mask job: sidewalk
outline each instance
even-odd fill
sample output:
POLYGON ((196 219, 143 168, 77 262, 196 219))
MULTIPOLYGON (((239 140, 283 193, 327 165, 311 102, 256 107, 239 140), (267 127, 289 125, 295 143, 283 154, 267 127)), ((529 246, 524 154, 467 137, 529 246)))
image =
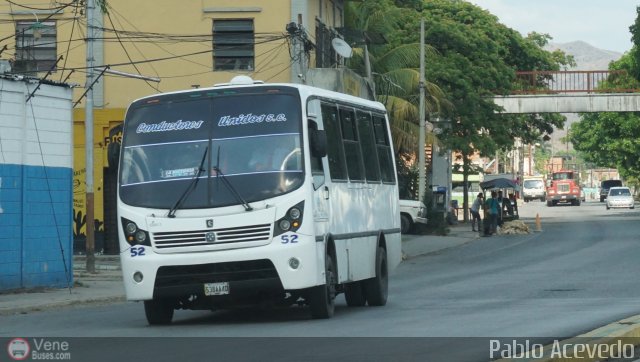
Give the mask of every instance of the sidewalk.
POLYGON ((74 284, 69 288, 58 289, 50 288, 39 288, 24 290, 18 290, 6 292, 0 292, 0 315, 20 314, 75 305, 110 303, 125 300, 125 295, 119 258, 118 256, 110 256, 96 255, 96 274, 87 273, 85 267, 86 260, 84 256, 74 256, 73 262, 74 268, 74 284))
MULTIPOLYGON (((87 273, 85 268, 86 258, 82 256, 74 256, 74 285, 70 288, 59 289, 43 288, 5 292, 0 292, 0 315, 19 314, 69 306, 118 302, 125 300, 125 295, 119 258, 118 256, 96 255, 95 274, 87 273)), ((459 224, 450 227, 450 232, 448 236, 425 235, 403 235, 402 249, 404 258, 410 258, 439 251, 464 244, 472 241, 478 237, 478 232, 472 232, 469 224, 459 224)))
POLYGON ((410 259, 417 256, 435 253, 447 249, 459 246, 471 242, 480 237, 479 233, 471 231, 471 223, 459 223, 448 227, 449 231, 446 236, 434 235, 418 235, 406 234, 402 236, 402 243, 403 259, 410 259))

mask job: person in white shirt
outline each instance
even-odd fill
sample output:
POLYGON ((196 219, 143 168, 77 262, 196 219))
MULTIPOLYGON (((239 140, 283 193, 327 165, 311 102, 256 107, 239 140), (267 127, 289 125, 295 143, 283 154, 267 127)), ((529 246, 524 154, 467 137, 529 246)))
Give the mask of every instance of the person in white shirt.
POLYGON ((470 209, 471 215, 472 213, 472 231, 476 231, 480 231, 481 227, 480 219, 480 208, 482 208, 484 196, 483 198, 483 193, 478 193, 478 194, 472 205, 470 209), (475 225, 476 227, 476 219, 478 223, 478 230, 476 230, 475 225))

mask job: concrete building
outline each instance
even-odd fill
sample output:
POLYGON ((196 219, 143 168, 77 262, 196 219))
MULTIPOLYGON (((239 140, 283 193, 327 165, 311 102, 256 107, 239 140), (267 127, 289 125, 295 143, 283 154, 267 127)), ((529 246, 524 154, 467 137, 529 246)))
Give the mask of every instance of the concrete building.
POLYGON ((369 87, 361 78, 339 66, 343 61, 332 46, 332 39, 339 36, 338 30, 344 23, 344 0, 258 0, 144 1, 109 0, 106 14, 98 8, 86 10, 83 2, 50 3, 33 0, 20 1, 22 7, 9 2, 0 4, 0 34, 15 34, 1 40, 6 47, 0 58, 10 59, 14 73, 42 75, 50 69, 55 69, 48 78, 85 85, 87 57, 86 53, 87 11, 93 11, 95 21, 94 64, 98 75, 106 65, 112 70, 158 78, 159 83, 104 73, 94 85, 94 166, 95 222, 85 221, 85 154, 84 125, 85 117, 83 87, 76 88, 73 94, 74 101, 81 100, 73 110, 73 175, 74 179, 73 212, 75 244, 76 251, 83 251, 86 224, 94 224, 96 232, 96 252, 117 253, 116 202, 116 158, 109 159, 109 144, 118 143, 122 136, 120 128, 128 105, 133 100, 154 93, 209 86, 229 81, 234 75, 247 75, 266 82, 300 82, 371 98, 369 87))
POLYGON ((71 218, 72 214, 72 91, 67 85, 54 83, 42 84, 36 79, 1 75, 0 80, 0 290, 37 287, 64 287, 73 283, 71 218))

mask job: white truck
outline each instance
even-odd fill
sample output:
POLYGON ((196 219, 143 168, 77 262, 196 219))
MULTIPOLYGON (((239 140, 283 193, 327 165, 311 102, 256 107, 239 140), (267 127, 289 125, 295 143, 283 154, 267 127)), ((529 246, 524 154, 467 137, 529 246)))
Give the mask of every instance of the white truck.
POLYGON ((423 202, 417 200, 413 200, 401 199, 399 202, 401 218, 401 233, 405 234, 410 232, 416 223, 427 224, 428 221, 427 216, 427 211, 426 207, 423 202))

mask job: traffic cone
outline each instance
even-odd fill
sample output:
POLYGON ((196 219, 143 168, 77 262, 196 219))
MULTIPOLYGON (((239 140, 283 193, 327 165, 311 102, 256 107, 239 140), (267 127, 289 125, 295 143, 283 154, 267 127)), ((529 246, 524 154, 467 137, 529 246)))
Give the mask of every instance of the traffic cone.
POLYGON ((540 232, 542 231, 541 226, 541 220, 539 215, 537 212, 535 220, 535 227, 536 227, 534 231, 536 232, 540 232))

